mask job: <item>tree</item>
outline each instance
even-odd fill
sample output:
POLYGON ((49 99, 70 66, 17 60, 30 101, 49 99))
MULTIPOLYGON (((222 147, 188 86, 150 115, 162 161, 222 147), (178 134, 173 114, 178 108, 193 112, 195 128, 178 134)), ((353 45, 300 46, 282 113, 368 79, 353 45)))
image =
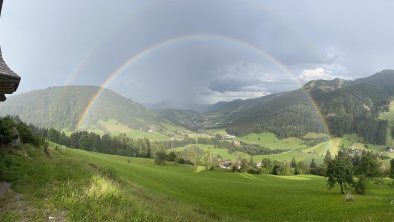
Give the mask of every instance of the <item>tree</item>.
POLYGON ((304 163, 306 162, 300 161, 297 164, 296 171, 298 171, 294 173, 299 174, 304 174, 308 173, 308 166, 304 163))
POLYGON ((371 152, 363 152, 359 160, 359 162, 355 168, 355 175, 359 176, 362 175, 367 179, 372 180, 379 177, 384 176, 381 173, 380 168, 380 164, 377 157, 371 152))
POLYGON ((163 150, 155 152, 154 157, 154 163, 158 165, 160 165, 164 164, 166 159, 167 159, 167 155, 165 151, 163 150))
POLYGON ((392 138, 394 138, 394 128, 392 128, 391 133, 392 138))
POLYGON ((324 158, 324 162, 327 166, 328 164, 332 159, 332 158, 331 154, 329 150, 327 150, 327 151, 324 158))
POLYGON ((333 188, 337 182, 340 186, 341 190, 341 194, 344 194, 343 187, 348 185, 352 185, 353 183, 353 173, 352 164, 350 158, 342 153, 343 154, 338 154, 333 160, 328 163, 326 173, 327 180, 327 184, 329 189, 333 188))
POLYGON ((80 148, 82 148, 82 149, 90 151, 93 150, 93 142, 89 136, 89 133, 85 132, 84 132, 80 138, 79 140, 80 148))
POLYGON ((391 167, 390 168, 390 178, 394 179, 394 160, 393 158, 390 162, 391 167))
POLYGON ((355 183, 355 188, 357 193, 362 194, 366 193, 365 192, 365 187, 366 189, 365 183, 369 180, 376 180, 376 181, 383 176, 381 169, 381 165, 377 157, 370 152, 363 152, 361 156, 361 157, 356 158, 358 159, 358 163, 354 168, 355 175, 359 178, 358 179, 357 183, 355 183))
POLYGON ((47 135, 48 140, 52 141, 53 142, 57 143, 59 142, 60 132, 52 128, 48 131, 48 137, 47 135))
POLYGON ((241 172, 246 172, 249 168, 249 161, 247 159, 243 158, 240 162, 240 167, 238 171, 241 172))
POLYGON ((36 139, 33 135, 31 131, 28 126, 24 123, 22 122, 20 122, 16 124, 16 127, 19 134, 19 137, 22 143, 29 143, 34 145, 38 145, 39 142, 36 139))
POLYGON ((314 159, 315 158, 313 158, 310 165, 310 173, 315 175, 319 175, 318 168, 318 167, 314 159))
POLYGON ((275 175, 279 175, 283 176, 288 175, 293 175, 294 173, 294 169, 290 167, 290 165, 286 162, 284 162, 274 161, 274 164, 272 172, 275 175))
POLYGON ((174 151, 172 151, 168 153, 167 158, 168 161, 175 161, 176 155, 174 151))
POLYGON ((210 151, 205 151, 202 159, 204 165, 206 170, 213 170, 213 159, 212 155, 210 151))
POLYGON ((272 173, 273 165, 273 161, 272 163, 271 159, 267 158, 264 158, 261 162, 261 168, 263 173, 272 173))
POLYGON ((2 119, 0 119, 0 144, 2 145, 6 145, 10 144, 13 140, 17 138, 17 133, 15 129, 15 123, 10 117, 6 117, 2 119))
POLYGON ((297 167, 297 163, 294 156, 293 157, 290 165, 292 168, 296 168, 297 167))
POLYGON ((199 165, 204 154, 204 151, 198 147, 196 146, 192 146, 185 149, 182 152, 182 158, 192 163, 196 166, 199 165))

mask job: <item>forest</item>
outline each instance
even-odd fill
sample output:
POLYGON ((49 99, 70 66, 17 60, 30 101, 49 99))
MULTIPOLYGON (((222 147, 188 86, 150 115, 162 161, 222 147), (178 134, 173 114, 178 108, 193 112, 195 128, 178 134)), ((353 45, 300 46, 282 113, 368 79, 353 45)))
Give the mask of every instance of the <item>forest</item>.
POLYGON ((393 86, 387 83, 393 82, 391 76, 384 78, 379 77, 384 74, 377 74, 368 81, 350 82, 347 86, 327 92, 320 89, 315 89, 303 92, 300 90, 293 91, 281 96, 259 108, 253 111, 257 114, 250 113, 230 124, 227 129, 229 133, 240 136, 246 135, 252 132, 273 132, 280 138, 284 138, 293 136, 299 138, 310 132, 328 133, 333 136, 341 137, 345 134, 350 134, 355 133, 364 139, 366 142, 380 145, 385 144, 388 127, 388 120, 380 120, 378 117, 381 112, 387 112, 391 101, 394 95, 393 86), (302 94, 307 92, 313 101, 305 99, 302 94))

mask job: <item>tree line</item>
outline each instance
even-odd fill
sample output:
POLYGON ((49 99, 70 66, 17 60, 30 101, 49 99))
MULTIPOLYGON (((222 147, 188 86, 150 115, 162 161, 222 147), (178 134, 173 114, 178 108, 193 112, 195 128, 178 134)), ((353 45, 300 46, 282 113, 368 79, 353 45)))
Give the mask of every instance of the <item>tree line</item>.
POLYGON ((0 118, 0 146, 5 146, 16 145, 19 143, 26 143, 38 146, 45 144, 45 140, 41 137, 33 134, 30 127, 19 119, 17 118, 7 117, 3 117, 5 118, 0 118))
POLYGON ((287 151, 286 149, 277 149, 273 150, 256 144, 250 144, 242 142, 238 145, 235 145, 233 141, 226 141, 219 137, 207 138, 193 138, 187 137, 182 140, 158 141, 152 141, 146 138, 144 139, 132 139, 124 134, 114 135, 104 134, 102 136, 93 132, 81 131, 74 132, 67 136, 65 133, 55 129, 43 129, 30 125, 34 133, 35 134, 55 143, 66 146, 85 150, 117 155, 152 158, 154 153, 159 150, 168 149, 186 146, 192 144, 201 144, 212 145, 217 148, 228 149, 229 153, 242 152, 252 155, 264 155, 280 153, 287 151))
MULTIPOLYGON (((366 193, 366 185, 370 182, 383 183, 383 178, 388 176, 394 179, 394 159, 388 162, 385 156, 368 151, 354 150, 342 147, 333 158, 328 150, 322 164, 318 165, 313 158, 309 164, 303 161, 296 161, 294 157, 290 162, 273 160, 265 157, 259 164, 255 163, 252 157, 248 159, 238 153, 234 161, 227 161, 219 155, 212 154, 209 150, 205 151, 194 145, 192 145, 180 152, 173 151, 168 153, 165 144, 158 142, 153 142, 146 139, 140 139, 134 140, 123 134, 115 136, 104 135, 102 136, 84 131, 72 133, 70 136, 53 129, 41 129, 24 123, 16 118, 6 117, 0 119, 0 143, 1 147, 13 145, 17 139, 22 143, 28 143, 38 146, 44 146, 45 149, 49 145, 45 142, 45 138, 59 144, 81 149, 101 152, 111 154, 152 158, 156 164, 163 164, 167 161, 173 161, 174 163, 201 165, 211 170, 215 167, 225 166, 237 172, 246 172, 254 174, 266 173, 276 175, 284 175, 313 174, 327 177, 327 184, 330 189, 338 184, 342 193, 346 190, 353 190, 361 194, 366 193)), ((203 139, 207 142, 210 140, 203 139)))

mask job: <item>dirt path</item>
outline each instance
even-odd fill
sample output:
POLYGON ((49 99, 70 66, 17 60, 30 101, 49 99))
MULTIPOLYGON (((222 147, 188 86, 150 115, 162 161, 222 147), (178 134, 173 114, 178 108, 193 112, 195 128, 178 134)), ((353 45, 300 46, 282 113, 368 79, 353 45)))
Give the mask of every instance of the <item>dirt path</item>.
POLYGON ((66 221, 64 213, 57 214, 52 216, 46 209, 39 209, 32 206, 27 202, 24 199, 22 194, 19 194, 13 191, 11 187, 11 183, 4 182, 0 182, 0 221, 34 221, 66 221))
POLYGON ((14 192, 11 188, 11 184, 6 182, 0 182, 0 220, 9 221, 28 221, 38 217, 34 217, 39 213, 38 210, 32 207, 27 203, 23 200, 23 196, 20 194, 14 192))

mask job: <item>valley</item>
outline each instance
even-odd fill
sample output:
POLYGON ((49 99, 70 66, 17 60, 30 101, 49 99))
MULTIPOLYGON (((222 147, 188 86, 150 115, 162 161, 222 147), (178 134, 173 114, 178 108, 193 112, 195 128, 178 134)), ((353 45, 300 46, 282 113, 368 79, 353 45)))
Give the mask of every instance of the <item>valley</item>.
POLYGON ((226 0, 204 1, 195 0, 147 1, 50 1, 0 0, 0 222, 113 222, 323 222, 394 222, 394 28, 394 1, 316 1, 300 0, 294 1, 226 0))
POLYGON ((31 92, 11 97, 0 109, 0 116, 17 115, 21 120, 41 128, 53 128, 70 136, 73 132, 86 131, 102 136, 107 134, 113 136, 124 135, 134 140, 145 139, 155 142, 179 141, 181 145, 170 149, 181 151, 184 144, 188 146, 196 144, 205 151, 212 149, 212 153, 234 161, 237 152, 248 159, 251 154, 255 162, 265 158, 283 161, 290 161, 294 155, 295 160, 310 162, 313 158, 320 164, 327 150, 336 155, 340 147, 362 150, 371 150, 391 157, 392 153, 384 153, 386 147, 394 146, 391 134, 394 125, 394 102, 388 103, 393 95, 391 84, 394 84, 394 71, 386 70, 369 77, 352 81, 345 81, 337 79, 329 81, 323 80, 311 81, 298 90, 270 95, 254 99, 223 102, 209 106, 204 106, 206 111, 202 113, 196 111, 171 109, 151 110, 133 101, 108 90, 95 87, 74 86, 56 87, 31 92), (253 151, 238 150, 241 144, 248 146, 256 146, 260 149, 274 150, 272 154, 260 155, 253 151), (197 141, 205 139, 223 141, 235 145, 235 150, 225 145, 218 147, 212 142, 201 144, 197 141), (319 106, 320 111, 311 105, 311 99, 319 106), (326 118, 326 122, 322 122, 322 118, 326 118), (382 96, 376 97, 377 92, 382 96), (184 142, 190 138, 191 142, 184 142), (95 98, 94 102, 90 97, 95 98))
MULTIPOLYGON (((24 197, 21 202, 35 210, 24 213, 5 207, 0 213, 0 221, 39 220, 50 217, 74 220, 113 220, 121 221, 128 217, 133 218, 125 221, 186 221, 270 221, 339 220, 362 221, 388 220, 393 217, 391 166, 394 154, 390 149, 393 145, 394 110, 393 91, 388 84, 381 86, 382 81, 394 83, 394 73, 385 71, 368 78, 352 81, 313 81, 305 85, 303 89, 249 100, 238 100, 213 105, 205 112, 172 109, 152 110, 109 90, 101 90, 97 87, 72 86, 51 88, 9 97, 0 110, 2 116, 17 115, 1 119, 4 137, 13 137, 13 125, 20 133, 22 145, 6 146, 0 153, 0 178, 11 183, 13 195, 24 197), (346 192, 354 192, 351 202, 338 192, 338 186, 327 189, 329 168, 340 155, 346 155, 355 175, 346 187, 346 192), (358 170, 363 158, 372 158, 377 170, 370 180, 363 182, 364 190, 356 190, 362 176, 358 170), (94 96, 97 89, 103 93, 93 101, 86 95, 94 96), (312 96, 305 98, 306 91, 312 96), (311 98, 315 99, 312 107, 311 98)), ((0 200, 0 205, 11 202, 15 199, 12 195, 0 200)))

